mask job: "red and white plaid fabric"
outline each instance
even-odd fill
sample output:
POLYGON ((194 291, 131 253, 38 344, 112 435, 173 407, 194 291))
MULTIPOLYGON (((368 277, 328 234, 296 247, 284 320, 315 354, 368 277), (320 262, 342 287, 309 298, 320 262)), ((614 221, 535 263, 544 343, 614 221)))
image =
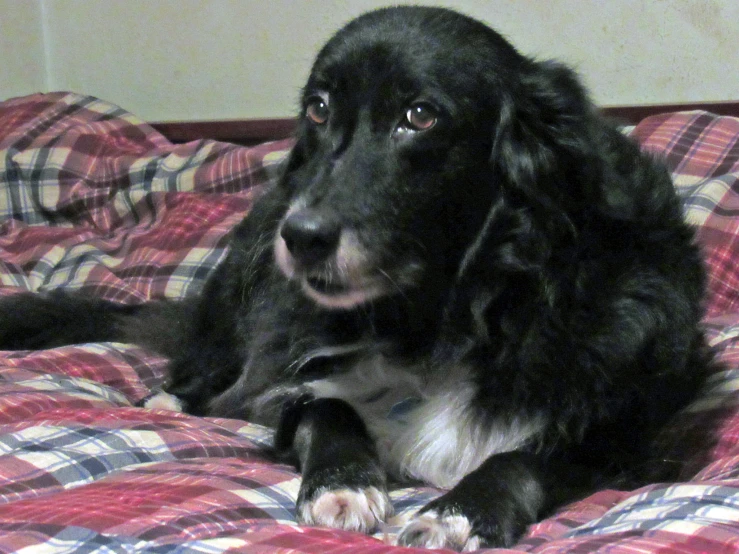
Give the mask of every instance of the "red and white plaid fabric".
MULTIPOLYGON (((164 360, 132 345, 97 343, 41 351, 0 353, 0 553, 11 552, 336 552, 391 553, 409 551, 392 545, 399 520, 373 537, 327 529, 298 527, 293 510, 300 478, 291 467, 274 463, 263 453, 272 431, 243 421, 196 417, 133 407, 162 380, 164 360)), ((247 148, 210 141, 174 145, 131 114, 96 98, 58 92, 0 102, 0 294, 65 287, 79 289, 123 303, 158 297, 178 298, 199 290, 209 271, 224 256, 228 232, 248 211, 259 190, 273 177, 290 144, 286 141, 247 148)), ((739 147, 739 120, 696 112, 647 118, 631 132, 646 148, 666 160, 686 201, 686 217, 696 225, 711 275, 705 327, 725 366, 666 435, 693 469, 685 483, 659 484, 628 492, 606 490, 561 509, 552 517, 532 527, 512 552, 562 553, 735 552, 739 550, 739 147), (717 439, 700 453, 688 447, 709 436, 717 439)), ((400 520, 440 493, 428 487, 398 489, 391 494, 400 520)))

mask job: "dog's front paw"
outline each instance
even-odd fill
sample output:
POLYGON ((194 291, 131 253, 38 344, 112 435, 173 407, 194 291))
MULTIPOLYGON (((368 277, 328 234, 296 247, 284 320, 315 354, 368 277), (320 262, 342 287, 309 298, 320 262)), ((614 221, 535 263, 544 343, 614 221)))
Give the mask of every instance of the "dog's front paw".
POLYGON ((392 504, 386 492, 375 487, 371 486, 363 489, 353 489, 347 488, 333 489, 323 488, 319 489, 308 499, 301 500, 298 505, 298 516, 301 523, 364 533, 370 533, 383 523, 392 512, 392 504))
POLYGON ((481 539, 473 533, 472 525, 466 516, 446 511, 440 513, 432 509, 416 515, 401 530, 398 537, 398 545, 435 549, 446 548, 458 551, 469 551, 478 549, 481 545, 481 539))

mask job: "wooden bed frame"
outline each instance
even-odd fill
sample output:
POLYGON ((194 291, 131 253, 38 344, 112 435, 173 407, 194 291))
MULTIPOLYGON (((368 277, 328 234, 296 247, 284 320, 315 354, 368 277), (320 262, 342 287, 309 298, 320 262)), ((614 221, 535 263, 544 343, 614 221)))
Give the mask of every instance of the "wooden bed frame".
MULTIPOLYGON (((295 120, 291 118, 270 118, 266 119, 255 119, 235 120, 159 122, 151 124, 172 142, 181 143, 206 138, 250 146, 272 140, 278 140, 290 137, 295 129, 295 120)), ((739 116, 739 101, 735 102, 720 102, 673 104, 629 106, 607 106, 600 108, 606 115, 625 124, 635 124, 647 116, 667 112, 694 110, 704 110, 721 115, 739 116)))

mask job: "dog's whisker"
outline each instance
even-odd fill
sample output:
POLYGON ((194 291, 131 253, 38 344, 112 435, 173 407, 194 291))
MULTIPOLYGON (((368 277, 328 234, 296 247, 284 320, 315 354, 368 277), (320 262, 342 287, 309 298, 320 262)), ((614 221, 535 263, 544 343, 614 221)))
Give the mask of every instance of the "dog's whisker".
POLYGON ((405 291, 386 271, 381 268, 376 268, 377 273, 378 273, 388 282, 389 282, 394 289, 403 296, 408 297, 405 291))
POLYGON ((242 271, 243 277, 243 284, 241 292, 241 299, 243 303, 251 294, 251 289, 258 271, 259 259, 272 245, 272 233, 265 231, 258 236, 255 242, 255 246, 249 249, 245 246, 241 247, 241 251, 247 256, 247 262, 242 271))

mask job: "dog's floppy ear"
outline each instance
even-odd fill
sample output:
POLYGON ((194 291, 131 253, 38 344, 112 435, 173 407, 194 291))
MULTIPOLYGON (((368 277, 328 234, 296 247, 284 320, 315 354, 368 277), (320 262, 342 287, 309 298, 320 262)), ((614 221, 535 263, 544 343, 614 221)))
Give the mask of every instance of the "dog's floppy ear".
POLYGON ((487 263, 495 263, 513 270, 525 271, 538 268, 548 255, 548 244, 577 236, 577 212, 585 207, 617 217, 628 214, 632 209, 630 196, 609 193, 622 189, 610 186, 617 180, 609 169, 601 145, 605 139, 603 127, 587 94, 573 71, 556 61, 537 62, 526 59, 518 71, 511 76, 512 81, 501 101, 498 122, 493 134, 493 144, 490 162, 504 189, 504 197, 489 216, 480 234, 466 255, 460 273, 466 273, 483 262, 476 254, 480 251, 495 251, 497 256, 487 256, 487 263), (497 247, 490 248, 489 241, 498 243, 497 247))
POLYGON ((501 107, 499 123, 495 133, 492 161, 514 186, 530 194, 536 195, 547 194, 552 200, 571 201, 575 195, 572 179, 577 178, 584 168, 597 159, 592 145, 590 123, 593 108, 583 88, 572 71, 558 62, 530 62, 525 65, 511 94, 505 98, 501 107))
POLYGON ((605 143, 615 146, 608 134, 618 132, 605 126, 572 69, 556 62, 533 62, 527 60, 510 95, 502 103, 499 122, 494 134, 494 144, 491 161, 512 187, 526 194, 528 200, 541 205, 553 204, 556 208, 569 213, 586 205, 612 217, 626 219, 630 218, 638 207, 635 195, 624 189, 622 179, 615 173, 606 160, 608 154, 602 150, 605 143))
POLYGON ((615 219, 629 219, 636 216, 642 204, 647 201, 643 192, 632 189, 637 181, 633 175, 623 175, 618 171, 619 159, 636 159, 638 147, 618 136, 619 132, 603 122, 575 73, 564 65, 553 61, 537 62, 527 60, 510 95, 502 103, 499 122, 494 134, 494 144, 491 161, 511 186, 525 194, 530 202, 555 208, 569 214, 585 205, 615 219))

